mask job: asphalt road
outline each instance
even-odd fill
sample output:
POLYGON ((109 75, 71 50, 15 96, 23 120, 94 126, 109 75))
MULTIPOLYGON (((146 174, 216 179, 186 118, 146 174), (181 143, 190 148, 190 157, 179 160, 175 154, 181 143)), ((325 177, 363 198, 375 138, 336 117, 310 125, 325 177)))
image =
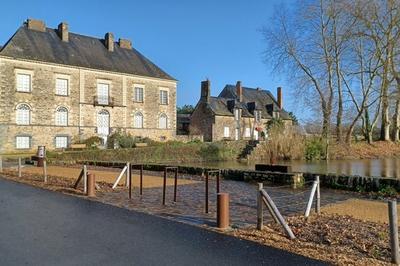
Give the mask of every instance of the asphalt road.
POLYGON ((319 265, 323 263, 276 249, 212 232, 196 227, 99 203, 36 188, 0 179, 0 265, 319 265))

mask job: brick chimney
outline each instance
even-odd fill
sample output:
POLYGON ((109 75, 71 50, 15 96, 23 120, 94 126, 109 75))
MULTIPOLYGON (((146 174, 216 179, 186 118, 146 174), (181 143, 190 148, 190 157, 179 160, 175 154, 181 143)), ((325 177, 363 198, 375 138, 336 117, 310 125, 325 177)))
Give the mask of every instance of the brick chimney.
POLYGON ((278 106, 281 110, 283 108, 282 95, 282 89, 283 88, 279 87, 277 89, 277 98, 278 106))
POLYGON ((211 88, 210 80, 207 79, 207 80, 201 82, 201 96, 200 101, 208 103, 210 102, 210 86, 211 88))
POLYGON ((27 20, 26 24, 28 29, 33 30, 44 32, 46 31, 46 27, 45 23, 41 20, 31 19, 27 19, 27 20))
POLYGON ((241 83, 241 81, 237 81, 236 86, 236 92, 238 99, 239 102, 242 102, 243 98, 243 91, 241 83))
POLYGON ((65 42, 68 42, 69 40, 69 27, 67 23, 65 22, 63 22, 58 25, 58 34, 61 40, 65 42))
POLYGON ((119 41, 119 45, 121 48, 128 49, 132 49, 132 42, 129 40, 120 38, 119 41))
POLYGON ((113 52, 114 50, 114 37, 112 33, 109 32, 105 34, 105 45, 108 50, 108 51, 113 52))

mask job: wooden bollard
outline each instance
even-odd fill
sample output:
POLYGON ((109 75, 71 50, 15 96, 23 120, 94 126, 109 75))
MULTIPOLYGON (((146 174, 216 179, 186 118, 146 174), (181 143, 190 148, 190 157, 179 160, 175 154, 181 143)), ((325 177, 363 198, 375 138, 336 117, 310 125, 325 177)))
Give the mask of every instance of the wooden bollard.
POLYGON ((18 158, 18 177, 21 178, 22 176, 22 159, 20 158, 18 158))
POLYGON ((261 193, 261 191, 263 188, 263 183, 258 183, 257 198, 257 230, 262 230, 263 228, 263 197, 261 193))
POLYGON ((229 194, 227 193, 218 193, 217 196, 217 225, 219 229, 225 229, 229 228, 230 221, 229 204, 229 194))
POLYGON ((95 175, 91 173, 88 173, 87 178, 87 196, 90 197, 95 197, 95 175))
POLYGON ((400 263, 399 245, 398 232, 398 227, 397 206, 397 202, 396 200, 388 201, 389 226, 390 228, 390 241, 391 253, 392 263, 394 263, 399 266, 400 263))

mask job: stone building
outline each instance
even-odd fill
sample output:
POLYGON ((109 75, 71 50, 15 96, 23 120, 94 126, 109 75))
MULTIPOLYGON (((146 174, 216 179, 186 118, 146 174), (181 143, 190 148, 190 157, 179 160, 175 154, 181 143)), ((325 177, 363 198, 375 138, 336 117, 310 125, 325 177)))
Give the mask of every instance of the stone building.
POLYGON ((67 148, 71 143, 93 136, 99 136, 106 141, 108 136, 117 130, 137 136, 149 137, 155 140, 165 140, 174 138, 176 133, 176 89, 177 81, 154 64, 135 49, 129 40, 121 39, 116 42, 112 33, 106 33, 104 39, 90 37, 69 32, 68 23, 60 23, 57 29, 47 28, 43 21, 28 19, 0 50, 0 153, 22 150, 34 150, 39 145, 44 145, 50 149, 67 148))
POLYGON ((282 91, 280 87, 277 90, 277 99, 275 99, 271 92, 257 88, 252 88, 242 87, 240 80, 236 85, 226 85, 217 98, 210 95, 210 80, 201 81, 201 96, 191 116, 190 130, 192 134, 202 134, 205 141, 232 140, 258 140, 262 136, 262 132, 265 132, 266 123, 273 118, 277 118, 282 119, 285 125, 292 125, 292 120, 288 113, 283 109, 282 102, 282 91))

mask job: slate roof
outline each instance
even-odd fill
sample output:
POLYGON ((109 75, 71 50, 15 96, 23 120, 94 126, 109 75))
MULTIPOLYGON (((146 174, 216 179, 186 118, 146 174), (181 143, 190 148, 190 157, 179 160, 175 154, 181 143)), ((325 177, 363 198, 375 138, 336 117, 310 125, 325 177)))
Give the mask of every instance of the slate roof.
POLYGON ((233 112, 228 108, 228 100, 236 100, 236 105, 240 105, 242 108, 242 117, 253 117, 253 115, 248 108, 247 103, 251 102, 255 102, 258 110, 261 110, 263 118, 272 118, 271 114, 267 110, 267 106, 272 104, 273 110, 279 112, 281 119, 291 119, 287 111, 279 108, 276 100, 270 91, 259 89, 254 88, 242 87, 242 101, 240 104, 238 101, 238 97, 236 93, 236 85, 226 85, 224 89, 221 92, 218 97, 210 97, 210 102, 209 106, 215 115, 228 116, 234 116, 233 112))
POLYGON ((108 51, 104 44, 104 39, 100 39, 69 32, 69 42, 63 42, 60 38, 55 29, 47 28, 45 32, 28 29, 26 25, 22 25, 18 30, 4 46, 0 53, 0 55, 14 58, 39 61, 66 65, 101 70, 158 78, 163 79, 176 80, 157 66, 135 49, 126 49, 122 48, 115 42, 113 52, 108 51))

